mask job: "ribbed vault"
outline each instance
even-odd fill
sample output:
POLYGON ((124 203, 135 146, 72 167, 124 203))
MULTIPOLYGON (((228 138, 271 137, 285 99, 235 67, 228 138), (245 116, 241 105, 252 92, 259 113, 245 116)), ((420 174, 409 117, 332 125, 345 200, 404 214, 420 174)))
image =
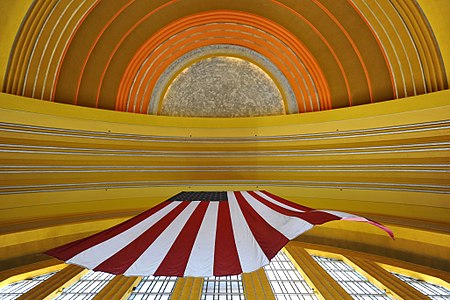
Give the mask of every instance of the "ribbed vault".
POLYGON ((313 111, 395 99, 441 90, 448 86, 441 56, 432 32, 418 5, 414 1, 360 0, 345 1, 337 5, 332 0, 284 1, 269 0, 259 1, 215 1, 183 0, 161 1, 123 0, 112 3, 96 0, 75 1, 71 0, 37 1, 31 6, 19 32, 12 50, 4 83, 4 92, 35 98, 92 107, 147 113, 152 88, 165 69, 180 56, 205 46, 220 44, 238 45, 256 51, 274 64, 288 81, 294 93, 299 112, 313 111), (130 108, 129 102, 142 104, 138 110, 130 108))
MULTIPOLYGON (((383 222, 394 230, 397 238, 394 242, 379 232, 361 225, 331 224, 313 229, 300 239, 305 242, 341 247, 398 259, 449 271, 449 158, 450 124, 448 81, 444 66, 450 46, 442 17, 434 10, 431 24, 441 24, 436 38, 421 8, 415 0, 231 0, 215 1, 193 0, 80 0, 3 1, 0 5, 23 22, 11 27, 0 27, 0 37, 12 41, 0 44, 0 66, 5 73, 0 101, 0 224, 1 232, 0 259, 5 269, 48 258, 39 254, 50 248, 78 239, 112 226, 183 190, 265 189, 291 200, 316 208, 344 210, 383 222), (278 116, 241 118, 197 118, 154 116, 163 113, 164 98, 180 74, 196 63, 218 57, 238 58, 261 69, 280 93, 284 110, 277 110, 278 116), (16 37, 13 44, 10 30, 14 27, 16 37)), ((191 116, 200 116, 201 104, 196 105, 191 116)), ((253 99, 258 106, 268 102, 253 99)))

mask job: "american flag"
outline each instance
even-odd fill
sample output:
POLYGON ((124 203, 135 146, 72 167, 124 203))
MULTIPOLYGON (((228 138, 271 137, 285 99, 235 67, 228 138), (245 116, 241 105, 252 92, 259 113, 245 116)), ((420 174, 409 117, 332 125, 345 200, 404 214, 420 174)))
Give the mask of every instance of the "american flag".
POLYGON ((265 191, 230 191, 226 192, 182 192, 133 218, 92 236, 51 250, 46 253, 64 261, 98 271, 129 276, 200 276, 198 277, 232 275, 254 271, 267 264, 288 241, 317 225, 336 220, 349 220, 367 222, 379 227, 393 237, 392 232, 380 224, 358 216, 337 211, 315 210, 289 201, 265 191))

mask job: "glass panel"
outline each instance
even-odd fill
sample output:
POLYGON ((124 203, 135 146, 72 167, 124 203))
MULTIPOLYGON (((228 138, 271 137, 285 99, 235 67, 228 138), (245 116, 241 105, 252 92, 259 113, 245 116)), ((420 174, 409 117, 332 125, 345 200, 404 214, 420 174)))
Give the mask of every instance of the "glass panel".
POLYGON ((143 277, 139 284, 134 288, 131 294, 128 298, 128 300, 144 300, 148 299, 155 300, 168 300, 173 291, 176 283, 177 277, 147 276, 143 277))
POLYGON ((244 295, 241 275, 234 275, 232 276, 213 276, 204 278, 204 282, 202 290, 202 294, 201 299, 204 300, 245 300, 244 295))
POLYGON ((56 300, 60 300, 62 299, 66 300, 75 299, 85 300, 94 298, 97 293, 113 279, 115 275, 110 274, 102 272, 90 271, 86 274, 79 280, 67 288, 64 289, 61 294, 59 294, 56 300))
POLYGON ((381 290, 371 283, 364 277, 351 267, 344 262, 340 260, 316 256, 312 256, 344 289, 348 293, 355 299, 391 299, 386 293, 385 291, 381 290))
POLYGON ((270 264, 264 267, 266 273, 270 283, 276 299, 318 299, 315 295, 313 290, 305 281, 301 274, 283 251, 280 251, 272 260, 270 264))
POLYGON ((15 299, 19 297, 23 294, 35 287, 55 274, 56 272, 46 274, 42 275, 16 282, 10 284, 0 289, 0 299, 5 300, 10 300, 15 299))
POLYGON ((425 281, 410 277, 395 273, 391 273, 411 286, 430 298, 431 299, 445 299, 449 300, 450 298, 450 290, 449 290, 444 287, 434 284, 426 282, 425 281))

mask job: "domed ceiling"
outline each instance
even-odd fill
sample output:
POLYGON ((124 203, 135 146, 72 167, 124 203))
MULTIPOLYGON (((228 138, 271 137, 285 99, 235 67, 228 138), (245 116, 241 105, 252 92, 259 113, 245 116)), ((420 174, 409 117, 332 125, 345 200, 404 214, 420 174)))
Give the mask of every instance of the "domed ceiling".
POLYGON ((329 0, 277 0, 215 1, 187 0, 157 1, 131 0, 104 1, 96 0, 37 0, 31 5, 19 31, 11 52, 3 88, 4 92, 34 98, 83 106, 147 114, 160 114, 182 116, 250 116, 300 113, 365 104, 433 92, 447 88, 447 80, 439 49, 430 27, 416 1, 360 0, 337 1, 329 0), (220 67, 226 60, 228 65, 220 67))
POLYGON ((97 232, 139 213, 183 190, 267 190, 288 199, 314 208, 344 210, 384 223, 395 231, 396 241, 360 225, 323 225, 302 236, 302 241, 351 249, 403 260, 443 270, 449 270, 450 108, 448 82, 444 67, 450 65, 450 2, 446 0, 163 0, 0 0, 0 11, 7 12, 0 20, 0 81, 4 84, 0 100, 1 177, 0 188, 1 233, 0 258, 4 266, 13 267, 41 259, 38 253, 97 232))

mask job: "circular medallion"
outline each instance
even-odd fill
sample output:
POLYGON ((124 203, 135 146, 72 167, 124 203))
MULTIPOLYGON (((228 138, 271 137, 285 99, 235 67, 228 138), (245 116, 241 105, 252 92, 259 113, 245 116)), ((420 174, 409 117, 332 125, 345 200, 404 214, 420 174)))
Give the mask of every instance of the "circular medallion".
POLYGON ((233 57, 218 56, 203 59, 190 65, 177 75, 164 95, 161 110, 161 115, 193 117, 243 117, 256 116, 279 115, 285 112, 282 95, 273 80, 259 67, 248 61, 233 57))

